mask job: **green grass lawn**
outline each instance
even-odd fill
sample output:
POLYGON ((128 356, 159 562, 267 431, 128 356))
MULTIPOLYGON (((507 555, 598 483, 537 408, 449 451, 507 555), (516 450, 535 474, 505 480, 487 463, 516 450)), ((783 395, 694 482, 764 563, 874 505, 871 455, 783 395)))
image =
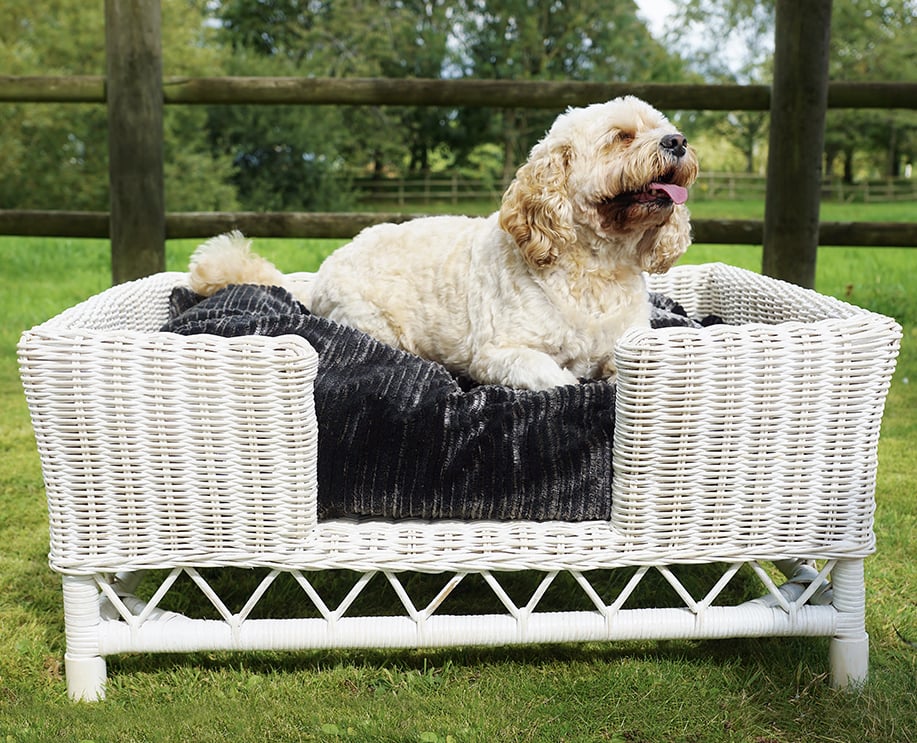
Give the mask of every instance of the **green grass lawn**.
MULTIPOLYGON (((47 568, 47 522, 40 468, 15 363, 15 344, 21 331, 109 285, 108 245, 105 241, 0 238, 4 269, 0 275, 0 679, 0 743, 27 741, 341 741, 643 741, 782 743, 917 742, 917 651, 901 639, 917 640, 917 501, 913 451, 917 445, 917 270, 917 251, 890 249, 823 249, 818 258, 817 289, 897 318, 904 328, 902 352, 889 396, 881 439, 876 521, 878 551, 866 562, 868 591, 867 627, 871 638, 871 677, 863 691, 852 695, 830 689, 827 680, 827 640, 807 638, 577 645, 484 649, 164 655, 133 655, 109 659, 108 700, 96 705, 69 703, 62 675, 64 644, 59 578, 47 568)), ((340 241, 264 240, 258 247, 284 270, 311 269, 340 241)), ((694 246, 684 260, 694 262, 720 260, 758 270, 761 248, 751 246, 694 246)), ((856 205, 856 211, 829 204, 822 209, 823 219, 916 219, 914 205, 856 205)), ((168 268, 183 271, 195 242, 179 241, 168 245, 168 268)), ((697 203, 696 216, 754 217, 751 205, 739 205, 728 215, 697 203)))

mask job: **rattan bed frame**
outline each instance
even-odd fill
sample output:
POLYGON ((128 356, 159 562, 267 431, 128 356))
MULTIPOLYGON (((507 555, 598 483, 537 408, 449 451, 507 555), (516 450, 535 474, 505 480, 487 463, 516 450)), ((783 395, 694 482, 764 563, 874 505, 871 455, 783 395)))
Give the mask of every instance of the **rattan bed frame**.
POLYGON ((893 320, 800 288, 721 264, 679 267, 650 279, 651 287, 682 303, 691 315, 716 314, 730 324, 702 329, 630 330, 618 344, 612 519, 603 523, 320 520, 316 517, 317 427, 311 394, 317 356, 303 338, 180 336, 156 331, 167 318, 169 294, 187 275, 164 273, 112 288, 24 333, 18 348, 21 372, 42 463, 49 507, 51 568, 62 575, 68 693, 76 700, 104 697, 107 655, 129 652, 431 646, 630 639, 830 636, 831 679, 839 687, 863 682, 868 666, 863 559, 874 551, 873 515, 879 429, 902 330, 893 320), (505 611, 474 615, 448 612, 449 594, 472 573, 492 590, 505 611), (212 568, 261 568, 256 586, 242 608, 230 608, 206 577, 212 568), (302 589, 303 616, 266 619, 252 611, 282 573, 302 589), (193 581, 213 605, 216 618, 196 619, 165 610, 164 598, 179 578, 193 581), (372 579, 389 582, 403 610, 400 616, 356 616, 356 598, 372 579), (559 573, 570 573, 590 606, 568 611, 539 611, 539 601, 559 573), (674 604, 631 609, 627 598, 650 572, 661 574, 679 598, 674 604), (762 580, 764 598, 722 606, 723 588, 744 565, 762 580), (695 596, 677 576, 679 565, 721 564, 722 576, 703 596, 695 596), (353 570, 353 587, 342 600, 325 601, 314 571, 353 570), (502 584, 503 575, 532 570, 544 576, 530 597, 519 603, 502 584), (631 576, 619 594, 606 596, 592 583, 590 570, 626 568, 631 576), (404 577, 413 572, 442 574, 442 589, 418 603, 404 577), (145 601, 133 595, 138 576, 152 570, 165 577, 145 601), (795 580, 778 587, 770 561, 795 580))

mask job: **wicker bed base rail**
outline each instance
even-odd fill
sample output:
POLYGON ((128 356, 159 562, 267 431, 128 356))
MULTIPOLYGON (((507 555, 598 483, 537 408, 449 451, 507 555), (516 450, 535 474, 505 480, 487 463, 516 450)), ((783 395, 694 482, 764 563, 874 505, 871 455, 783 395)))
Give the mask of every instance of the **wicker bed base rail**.
POLYGON ((20 369, 40 453, 49 507, 50 565, 63 576, 68 691, 75 700, 103 697, 106 655, 129 652, 357 647, 397 647, 650 638, 705 638, 790 635, 831 637, 832 681, 839 687, 864 680, 868 665, 863 558, 874 551, 873 516, 879 427, 902 332, 894 321, 821 295, 722 264, 678 267, 651 280, 651 287, 677 300, 692 315, 719 315, 727 324, 701 329, 630 330, 618 345, 612 517, 607 523, 321 520, 317 519, 317 426, 311 391, 319 360, 300 336, 224 338, 162 334, 171 289, 187 280, 185 274, 165 273, 110 289, 23 334, 19 347, 20 369), (261 577, 241 606, 222 599, 209 574, 231 568, 254 568, 261 577), (501 610, 450 614, 451 594, 472 577, 487 586, 501 610), (358 598, 366 585, 381 581, 393 591, 401 616, 361 616, 358 598), (279 579, 294 587, 306 610, 290 618, 263 617, 265 598, 279 579), (170 612, 165 596, 190 580, 214 616, 195 618, 170 612), (677 600, 632 609, 631 594, 648 573, 661 577, 677 600), (721 564, 723 574, 698 594, 678 579, 679 566, 721 564), (761 579, 763 598, 729 603, 724 590, 740 570, 761 579), (523 570, 543 575, 524 602, 511 598, 500 578, 523 570), (357 577, 344 598, 325 599, 317 575, 346 570, 357 577), (559 575, 579 587, 580 604, 557 608, 542 601, 559 575), (591 581, 590 570, 630 570, 626 584, 608 596, 591 581), (420 601, 409 591, 411 573, 442 574, 442 586, 420 601), (774 562, 790 582, 775 581, 763 562, 774 562), (144 570, 162 581, 136 592, 144 570))

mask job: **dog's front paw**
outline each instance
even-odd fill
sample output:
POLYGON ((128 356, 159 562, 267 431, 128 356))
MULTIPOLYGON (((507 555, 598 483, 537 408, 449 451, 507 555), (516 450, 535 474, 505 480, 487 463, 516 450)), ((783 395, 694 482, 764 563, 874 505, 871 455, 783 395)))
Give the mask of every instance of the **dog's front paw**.
POLYGON ((598 377, 611 384, 615 384, 617 377, 617 373, 615 364, 613 358, 608 358, 600 367, 598 377))
POLYGON ((555 366, 557 368, 553 370, 546 369, 535 372, 532 370, 527 370, 520 375, 519 383, 512 386, 530 390, 543 390, 550 389, 554 387, 578 384, 579 380, 571 371, 555 366))
POLYGON ((473 361, 469 370, 472 377, 482 383, 496 384, 530 390, 544 390, 559 386, 577 384, 578 380, 572 372, 562 368, 548 355, 542 352, 526 348, 499 348, 480 354, 473 361))

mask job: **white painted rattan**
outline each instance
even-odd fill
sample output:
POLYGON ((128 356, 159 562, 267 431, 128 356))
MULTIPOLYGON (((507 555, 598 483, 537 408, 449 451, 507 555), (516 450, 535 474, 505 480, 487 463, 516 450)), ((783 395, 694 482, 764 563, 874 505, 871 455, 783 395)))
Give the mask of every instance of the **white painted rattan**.
POLYGON ((19 347, 20 367, 41 458, 49 506, 51 567, 64 575, 70 693, 92 699, 102 694, 105 654, 132 650, 421 645, 647 637, 717 637, 774 634, 833 635, 832 666, 836 683, 862 679, 866 671, 862 559, 875 549, 872 526, 879 426, 900 340, 900 328, 893 320, 821 295, 721 264, 679 267, 650 282, 695 315, 717 314, 730 324, 702 329, 632 330, 619 342, 612 520, 582 523, 339 520, 319 522, 316 517, 317 432, 311 393, 318 359, 302 338, 184 336, 156 332, 167 318, 168 293, 187 278, 170 272, 113 288, 24 333, 19 347), (571 612, 549 617, 517 608, 498 618, 428 616, 408 603, 402 620, 335 616, 297 620, 222 619, 226 628, 138 607, 145 620, 133 628, 123 612, 103 617, 99 604, 113 605, 106 588, 115 574, 155 568, 262 567, 299 574, 342 567, 362 573, 484 573, 525 570, 582 572, 598 568, 716 562, 732 564, 789 558, 833 561, 834 605, 706 607, 692 599, 675 609, 571 612))

